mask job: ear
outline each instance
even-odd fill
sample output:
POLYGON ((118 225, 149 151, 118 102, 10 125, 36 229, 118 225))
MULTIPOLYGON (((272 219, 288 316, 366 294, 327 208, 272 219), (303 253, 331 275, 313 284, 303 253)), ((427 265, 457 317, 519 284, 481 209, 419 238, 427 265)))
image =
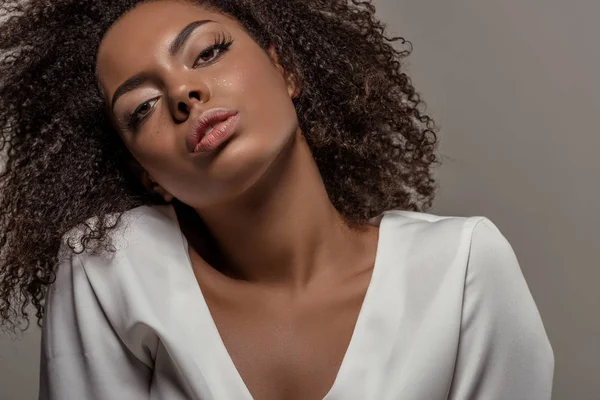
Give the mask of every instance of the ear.
POLYGON ((153 181, 151 177, 149 175, 149 179, 153 182, 152 185, 152 191, 158 194, 163 198, 166 203, 170 203, 174 198, 174 196, 169 192, 157 183, 153 181))
POLYGON ((273 45, 271 45, 268 50, 268 53, 274 64, 286 81, 289 96, 294 99, 300 94, 300 90, 296 81, 295 76, 291 73, 287 71, 281 66, 278 55, 273 45))
POLYGON ((146 189, 150 192, 155 193, 161 196, 167 203, 171 202, 175 197, 171 194, 159 184, 156 181, 135 159, 130 159, 130 167, 135 175, 141 182, 146 189))

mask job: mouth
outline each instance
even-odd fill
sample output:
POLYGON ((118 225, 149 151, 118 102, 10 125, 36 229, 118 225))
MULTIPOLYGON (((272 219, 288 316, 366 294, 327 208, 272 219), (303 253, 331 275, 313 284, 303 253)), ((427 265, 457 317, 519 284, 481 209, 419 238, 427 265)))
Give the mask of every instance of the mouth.
POLYGON ((240 118, 238 112, 229 109, 221 108, 215 108, 203 112, 192 125, 186 141, 187 146, 189 153, 205 153, 213 151, 220 147, 226 140, 230 138, 234 131, 240 118))

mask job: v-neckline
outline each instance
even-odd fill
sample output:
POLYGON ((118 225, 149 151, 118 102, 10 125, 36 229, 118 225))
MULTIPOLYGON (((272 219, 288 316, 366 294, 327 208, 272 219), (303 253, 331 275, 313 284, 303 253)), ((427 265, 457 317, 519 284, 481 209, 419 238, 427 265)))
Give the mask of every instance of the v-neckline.
MULTIPOLYGON (((377 294, 376 287, 383 274, 381 270, 383 262, 381 254, 385 252, 386 238, 386 227, 384 222, 388 213, 385 212, 369 220, 369 224, 379 226, 379 230, 374 263, 370 279, 355 323, 353 328, 352 335, 332 384, 328 391, 322 400, 333 400, 339 398, 338 393, 342 390, 339 382, 344 380, 344 375, 350 373, 351 364, 359 357, 360 350, 364 347, 367 334, 367 328, 364 320, 368 319, 371 312, 371 303, 378 303, 373 299, 377 294)), ((253 400, 253 397, 231 357, 223 341, 215 321, 208 306, 200 285, 194 273, 187 240, 182 231, 174 209, 171 209, 182 241, 186 263, 185 268, 192 276, 188 279, 194 283, 195 288, 191 292, 196 295, 198 301, 192 300, 202 308, 202 314, 206 316, 207 321, 203 321, 202 328, 210 331, 203 336, 211 342, 206 344, 210 347, 214 356, 220 359, 218 364, 225 368, 219 375, 224 374, 227 381, 236 383, 235 388, 228 388, 233 391, 228 398, 239 400, 253 400), (238 389, 243 393, 236 393, 238 389)), ((204 355, 196 355, 201 358, 204 355)), ((212 385, 209 380, 208 386, 212 385)))

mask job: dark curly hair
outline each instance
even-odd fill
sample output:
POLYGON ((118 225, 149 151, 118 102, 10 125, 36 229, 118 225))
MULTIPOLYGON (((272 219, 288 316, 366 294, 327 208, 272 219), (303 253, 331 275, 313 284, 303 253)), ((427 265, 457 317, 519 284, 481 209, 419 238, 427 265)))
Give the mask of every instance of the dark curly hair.
MULTIPOLYGON (((29 321, 28 309, 33 305, 39 325, 44 314, 45 293, 53 280, 64 235, 79 225, 88 228, 70 251, 83 251, 99 245, 105 250, 112 249, 110 236, 123 212, 141 205, 161 203, 161 199, 146 191, 125 162, 131 156, 108 119, 95 74, 96 52, 104 33, 121 15, 143 1, 137 0, 0 0, 0 17, 3 21, 0 34, 0 157, 6 163, 0 171, 0 321, 2 326, 27 328, 29 321), (92 226, 88 222, 91 218, 98 222, 92 226)), ((385 36, 385 25, 376 18, 374 6, 367 0, 187 0, 192 3, 232 16, 239 21, 262 48, 274 47, 285 70, 292 73, 301 91, 294 103, 301 129, 311 149, 333 204, 347 220, 360 224, 387 209, 422 211, 430 207, 436 187, 431 168, 439 161, 435 154, 437 142, 436 128, 408 77, 401 69, 401 62, 411 51, 410 43, 399 37, 385 36)))

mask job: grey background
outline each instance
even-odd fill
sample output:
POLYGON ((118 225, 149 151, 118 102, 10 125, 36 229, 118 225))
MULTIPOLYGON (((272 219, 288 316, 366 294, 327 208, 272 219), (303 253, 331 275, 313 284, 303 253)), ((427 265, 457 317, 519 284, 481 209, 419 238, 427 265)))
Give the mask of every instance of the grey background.
MULTIPOLYGON (((600 218, 598 212, 600 160, 596 155, 600 146, 600 134, 597 121, 600 114, 600 47, 597 42, 600 37, 600 3, 596 0, 486 0, 378 0, 378 13, 389 25, 390 33, 404 36, 413 42, 415 49, 409 60, 409 72, 441 128, 441 152, 444 164, 438 174, 441 189, 433 212, 448 215, 486 215, 495 222, 512 244, 541 313, 556 356, 554 400, 600 400, 600 297, 598 287, 600 280, 600 263, 597 258, 600 218)), ((0 339, 0 399, 34 399, 37 393, 39 331, 31 328, 21 340, 0 339)))

